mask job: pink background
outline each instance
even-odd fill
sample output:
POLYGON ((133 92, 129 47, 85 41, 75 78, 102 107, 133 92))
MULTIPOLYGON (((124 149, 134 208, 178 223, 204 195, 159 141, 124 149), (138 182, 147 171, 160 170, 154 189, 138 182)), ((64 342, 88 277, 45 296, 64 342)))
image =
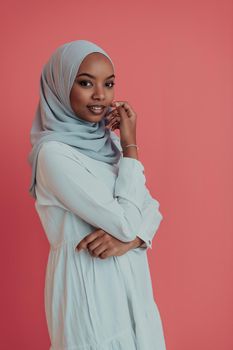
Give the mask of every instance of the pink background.
POLYGON ((153 248, 148 254, 155 299, 161 313, 168 350, 233 350, 232 324, 233 318, 232 236, 233 182, 232 146, 233 38, 232 1, 173 1, 86 1, 55 1, 9 1, 2 5, 1 14, 2 35, 1 40, 1 162, 1 212, 2 216, 1 275, 1 331, 0 348, 5 350, 48 349, 49 340, 45 318, 43 294, 45 271, 49 249, 48 242, 34 208, 34 201, 28 194, 31 171, 26 159, 30 148, 29 133, 38 98, 40 70, 42 66, 56 47, 70 40, 85 39, 96 42, 108 52, 116 65, 116 99, 128 101, 138 114, 138 132, 139 156, 145 167, 148 185, 153 195, 159 200, 164 219, 153 241, 153 248))

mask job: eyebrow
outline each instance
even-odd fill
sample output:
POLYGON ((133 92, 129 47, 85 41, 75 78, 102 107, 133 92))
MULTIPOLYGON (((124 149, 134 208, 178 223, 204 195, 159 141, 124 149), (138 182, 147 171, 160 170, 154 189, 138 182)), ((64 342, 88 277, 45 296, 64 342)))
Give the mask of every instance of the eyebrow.
MULTIPOLYGON (((95 79, 95 76, 92 75, 88 73, 82 73, 78 75, 77 76, 77 77, 82 76, 84 75, 89 77, 95 79)), ((104 80, 106 80, 113 77, 115 78, 115 77, 114 73, 113 75, 111 75, 104 80)))

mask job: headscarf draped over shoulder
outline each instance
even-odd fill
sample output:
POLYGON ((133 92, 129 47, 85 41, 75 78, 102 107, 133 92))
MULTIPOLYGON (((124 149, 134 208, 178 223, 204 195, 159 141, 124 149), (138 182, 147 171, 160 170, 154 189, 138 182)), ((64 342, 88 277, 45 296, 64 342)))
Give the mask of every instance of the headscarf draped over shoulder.
MULTIPOLYGON (((105 127, 105 122, 104 115, 100 122, 90 122, 80 118, 73 111, 70 104, 70 92, 80 65, 84 58, 89 54, 93 52, 99 52, 108 57, 114 67, 112 60, 104 50, 92 42, 85 40, 77 40, 65 44, 57 48, 43 67, 40 79, 39 100, 30 133, 30 139, 32 147, 28 157, 28 161, 32 168, 31 184, 28 192, 36 199, 35 185, 36 183, 36 173, 37 159, 40 148, 44 142, 52 140, 60 141, 78 149, 81 152, 90 157, 110 164, 114 164, 118 162, 121 156, 121 151, 114 141, 119 141, 119 137, 113 132, 105 127)), ((109 107, 106 112, 107 113, 111 107, 109 107)))

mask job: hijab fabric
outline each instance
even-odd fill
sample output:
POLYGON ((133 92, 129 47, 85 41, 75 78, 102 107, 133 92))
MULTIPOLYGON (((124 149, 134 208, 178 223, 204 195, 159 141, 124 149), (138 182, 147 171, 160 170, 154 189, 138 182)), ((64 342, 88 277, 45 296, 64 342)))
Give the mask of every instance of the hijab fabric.
MULTIPOLYGON (((90 122, 80 118, 73 111, 70 104, 70 92, 80 65, 84 58, 89 54, 93 52, 99 52, 108 57, 114 67, 112 60, 104 50, 92 42, 85 40, 77 40, 65 44, 57 48, 43 67, 40 79, 39 96, 40 96, 32 126, 30 133, 30 139, 32 147, 28 157, 28 161, 32 168, 32 174, 29 192, 32 197, 36 198, 35 186, 36 184, 36 173, 37 159, 40 148, 44 142, 53 140, 62 142, 76 148, 81 152, 90 157, 110 164, 114 164, 118 162, 121 156, 121 151, 116 145, 113 140, 114 138, 119 140, 118 136, 110 130, 105 128, 105 122, 104 115, 100 122, 90 122)), ((109 107, 105 114, 106 116, 111 107, 109 107)))

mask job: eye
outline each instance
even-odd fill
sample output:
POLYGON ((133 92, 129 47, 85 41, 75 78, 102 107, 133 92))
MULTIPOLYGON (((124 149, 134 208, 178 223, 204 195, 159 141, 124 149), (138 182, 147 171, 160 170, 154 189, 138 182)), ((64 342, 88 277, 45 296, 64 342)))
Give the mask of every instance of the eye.
POLYGON ((115 82, 113 81, 109 82, 106 84, 111 84, 113 85, 109 88, 112 88, 115 84, 115 82))
POLYGON ((87 86, 85 85, 81 85, 84 83, 85 84, 86 83, 90 83, 92 82, 85 80, 81 80, 83 81, 79 81, 79 84, 82 86, 87 86))
MULTIPOLYGON (((80 85, 84 87, 88 87, 87 83, 88 85, 88 83, 92 84, 92 82, 87 80, 82 80, 78 82, 79 81, 77 81, 80 85)), ((112 81, 105 84, 110 88, 114 88, 112 87, 116 84, 114 83, 116 82, 112 81), (111 86, 108 85, 110 84, 111 86)))

